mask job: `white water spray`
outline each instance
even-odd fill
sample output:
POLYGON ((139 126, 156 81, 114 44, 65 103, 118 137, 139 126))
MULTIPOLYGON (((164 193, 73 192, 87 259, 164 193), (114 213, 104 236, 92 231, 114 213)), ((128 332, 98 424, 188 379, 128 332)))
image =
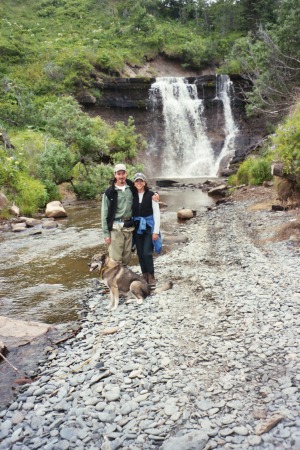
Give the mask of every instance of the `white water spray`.
POLYGON ((224 106, 225 122, 225 138, 224 145, 220 153, 216 158, 211 144, 207 135, 203 113, 204 109, 203 100, 198 99, 197 88, 196 84, 188 84, 187 79, 176 77, 165 77, 157 78, 156 82, 152 84, 150 91, 150 101, 154 110, 161 101, 164 121, 164 143, 161 155, 161 175, 169 177, 189 177, 216 176, 220 163, 229 152, 234 153, 234 138, 237 132, 230 106, 230 95, 231 81, 227 75, 217 77, 217 92, 216 99, 221 100, 224 106))
POLYGON ((202 116, 203 108, 203 101, 198 99, 196 85, 188 84, 184 78, 177 78, 163 77, 158 79, 151 87, 150 94, 150 99, 154 105, 157 101, 157 97, 161 97, 165 124, 164 148, 161 156, 162 162, 162 175, 170 177, 179 176, 184 177, 205 175, 210 176, 214 176, 214 157, 213 150, 206 135, 202 116))
POLYGON ((224 114, 225 124, 224 128, 225 138, 223 147, 220 153, 215 162, 214 169, 215 173, 217 173, 220 167, 220 162, 223 169, 224 168, 227 167, 235 152, 235 138, 238 132, 238 128, 235 123, 234 120, 231 107, 231 92, 233 85, 228 75, 218 75, 217 80, 216 99, 222 101, 224 110, 224 114))

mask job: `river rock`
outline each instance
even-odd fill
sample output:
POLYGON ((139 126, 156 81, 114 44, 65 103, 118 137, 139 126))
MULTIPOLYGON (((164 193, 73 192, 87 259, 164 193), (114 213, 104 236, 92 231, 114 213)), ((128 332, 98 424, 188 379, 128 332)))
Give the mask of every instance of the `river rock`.
POLYGON ((225 195, 227 190, 228 190, 228 186, 226 184, 222 184, 213 188, 208 191, 208 195, 213 196, 219 196, 217 195, 223 196, 225 195))
POLYGON ((8 207, 9 202, 6 196, 2 193, 0 193, 0 210, 4 210, 3 209, 8 207))
POLYGON ((26 228, 26 222, 18 222, 20 223, 13 224, 12 227, 12 231, 15 232, 20 232, 26 230, 27 226, 26 228))
POLYGON ((179 437, 173 437, 165 441, 160 450, 201 450, 205 447, 208 440, 208 435, 202 431, 192 431, 192 432, 179 437))
POLYGON ((42 221, 38 219, 25 217, 21 217, 20 219, 25 220, 26 226, 29 227, 33 227, 38 225, 42 223, 42 221))
POLYGON ((62 218, 67 217, 67 214, 61 202, 59 201, 51 201, 53 202, 49 202, 46 206, 45 216, 48 218, 52 218, 50 217, 57 218, 62 218))
POLYGON ((58 226, 58 224, 53 220, 43 220, 42 223, 42 228, 45 229, 50 229, 57 228, 58 226))
POLYGON ((192 218, 196 215, 195 214, 192 209, 182 209, 177 212, 177 218, 183 220, 187 220, 192 218))
POLYGON ((15 216, 19 216, 20 214, 20 210, 18 206, 14 205, 12 205, 9 210, 10 213, 15 216))

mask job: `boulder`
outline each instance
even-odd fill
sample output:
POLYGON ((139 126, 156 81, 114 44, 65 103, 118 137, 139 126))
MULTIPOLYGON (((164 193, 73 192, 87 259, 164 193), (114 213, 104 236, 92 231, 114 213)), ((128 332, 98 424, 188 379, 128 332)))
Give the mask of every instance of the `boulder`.
POLYGON ((34 339, 46 333, 50 330, 54 328, 53 326, 45 323, 41 323, 32 321, 25 321, 13 319, 2 316, 0 316, 0 340, 3 341, 8 348, 18 346, 25 345, 29 343, 34 339))
POLYGON ((48 218, 62 218, 67 217, 67 214, 61 202, 59 201, 53 201, 49 203, 48 203, 46 207, 45 216, 48 218))
POLYGON ((12 215, 17 216, 21 215, 20 214, 20 211, 18 207, 17 206, 13 204, 10 208, 9 211, 12 215))
POLYGON ((228 188, 226 184, 222 184, 213 188, 208 191, 208 195, 213 196, 225 196, 226 192, 228 188))
POLYGON ((171 187, 175 185, 176 183, 177 185, 177 181, 173 180, 163 179, 165 180, 156 180, 156 185, 160 187, 171 187))
POLYGON ((189 209, 182 209, 177 212, 177 218, 183 220, 187 220, 193 218, 195 216, 195 212, 193 210, 189 209))
POLYGON ((8 203, 9 203, 7 198, 4 194, 0 193, 0 210, 4 209, 4 208, 8 207, 8 203))
POLYGON ((41 220, 32 218, 24 218, 26 223, 26 226, 29 227, 33 227, 38 225, 41 224, 41 220))
POLYGON ((20 232, 26 230, 26 222, 18 222, 20 223, 13 224, 12 227, 12 231, 15 232, 20 232))
POLYGON ((54 220, 50 221, 52 220, 46 220, 42 222, 42 228, 47 229, 52 229, 57 227, 58 225, 54 220))

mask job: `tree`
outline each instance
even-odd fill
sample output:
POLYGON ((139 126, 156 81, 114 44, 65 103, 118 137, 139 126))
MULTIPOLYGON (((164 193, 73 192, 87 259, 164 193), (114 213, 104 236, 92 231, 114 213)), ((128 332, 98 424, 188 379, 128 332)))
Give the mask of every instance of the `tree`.
POLYGON ((264 25, 268 23, 275 23, 277 16, 277 9, 281 2, 281 0, 238 0, 241 8, 241 16, 240 18, 243 31, 255 31, 259 25, 264 25))

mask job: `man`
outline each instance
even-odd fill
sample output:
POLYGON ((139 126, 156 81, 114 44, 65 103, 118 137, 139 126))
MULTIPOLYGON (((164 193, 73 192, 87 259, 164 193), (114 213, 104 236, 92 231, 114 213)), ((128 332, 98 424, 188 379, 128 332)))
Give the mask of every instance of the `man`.
MULTIPOLYGON (((132 218, 132 212, 133 196, 137 194, 133 182, 127 179, 127 173, 125 164, 117 164, 114 169, 114 179, 111 185, 106 190, 102 198, 102 230, 105 244, 108 246, 109 255, 113 260, 122 262, 125 265, 129 264, 131 258, 132 240, 132 235, 134 228, 134 224, 132 218)), ((159 201, 159 197, 157 193, 153 198, 155 201, 159 201)))

